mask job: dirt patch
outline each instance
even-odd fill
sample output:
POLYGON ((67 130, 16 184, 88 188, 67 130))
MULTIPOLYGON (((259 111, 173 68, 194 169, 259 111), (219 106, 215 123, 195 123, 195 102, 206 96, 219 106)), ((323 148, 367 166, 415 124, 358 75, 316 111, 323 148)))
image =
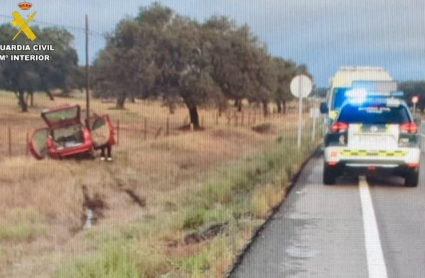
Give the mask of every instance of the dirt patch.
POLYGON ((146 207, 146 198, 142 198, 138 196, 134 193, 135 192, 129 189, 125 189, 127 190, 124 190, 133 201, 141 207, 143 208, 146 207))
MULTIPOLYGON (((83 208, 91 210, 93 214, 92 218, 93 222, 95 222, 104 216, 103 211, 103 210, 108 209, 108 205, 106 203, 99 194, 95 194, 91 197, 86 186, 82 186, 83 195, 84 197, 83 208)), ((84 223, 83 221, 84 224, 88 216, 86 215, 82 218, 84 218, 84 223)))
POLYGON ((263 124, 257 125, 253 127, 252 128, 253 131, 259 133, 264 134, 268 133, 272 133, 273 131, 273 126, 269 123, 265 123, 263 124))
POLYGON ((211 226, 205 230, 198 232, 189 234, 185 236, 184 241, 186 245, 197 244, 204 241, 214 238, 224 231, 224 229, 226 226, 226 224, 217 224, 211 226))

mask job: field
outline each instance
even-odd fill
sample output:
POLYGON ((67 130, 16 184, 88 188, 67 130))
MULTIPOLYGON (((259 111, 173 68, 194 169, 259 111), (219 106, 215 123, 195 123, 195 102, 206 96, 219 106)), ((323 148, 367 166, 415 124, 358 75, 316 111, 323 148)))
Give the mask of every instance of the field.
POLYGON ((28 113, 20 113, 16 98, 10 93, 0 93, 0 277, 161 277, 223 277, 237 254, 276 204, 283 198, 291 177, 319 141, 312 142, 310 120, 305 116, 307 134, 301 151, 296 151, 296 113, 262 117, 259 109, 244 107, 244 114, 231 112, 229 116, 237 116, 229 121, 225 115, 218 117, 214 109, 200 109, 200 118, 206 130, 197 132, 179 130, 187 121, 187 110, 181 106, 172 114, 158 102, 146 101, 127 103, 125 110, 114 110, 114 104, 93 100, 91 108, 99 114, 109 114, 115 126, 120 128, 118 145, 113 148, 114 164, 95 160, 37 161, 27 154, 25 137, 38 127, 45 127, 39 113, 42 108, 68 103, 77 103, 84 106, 83 98, 66 99, 58 98, 53 102, 43 95, 36 95, 34 108, 28 113), (88 212, 93 214, 92 228, 84 229, 88 212), (10 135, 12 144, 11 157, 8 142, 10 135), (258 132, 251 130, 254 125, 258 132))

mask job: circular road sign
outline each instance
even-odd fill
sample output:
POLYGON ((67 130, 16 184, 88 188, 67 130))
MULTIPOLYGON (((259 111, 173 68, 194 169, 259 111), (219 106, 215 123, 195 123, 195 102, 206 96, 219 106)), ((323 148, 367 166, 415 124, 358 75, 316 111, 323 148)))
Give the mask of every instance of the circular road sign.
POLYGON ((301 97, 306 97, 311 93, 313 85, 311 80, 308 76, 304 75, 296 75, 292 80, 290 86, 291 92, 294 96, 298 98, 301 97))
POLYGON ((412 103, 417 104, 419 100, 419 97, 417 96, 413 96, 412 99, 412 103))

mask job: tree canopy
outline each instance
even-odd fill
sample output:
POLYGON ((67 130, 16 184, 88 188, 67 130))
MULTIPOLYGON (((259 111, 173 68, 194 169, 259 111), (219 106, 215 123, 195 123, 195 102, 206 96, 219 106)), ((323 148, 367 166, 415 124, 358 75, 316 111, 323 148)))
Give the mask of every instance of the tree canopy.
POLYGON ((228 18, 214 16, 202 23, 179 15, 167 7, 155 3, 147 7, 142 7, 136 18, 125 18, 118 24, 113 32, 107 36, 107 45, 99 54, 94 64, 94 95, 98 97, 116 97, 118 108, 123 108, 126 99, 143 98, 159 98, 168 104, 183 103, 189 111, 190 119, 195 129, 200 129, 197 110, 198 105, 213 105, 223 112, 229 100, 233 100, 240 110, 242 99, 263 104, 265 114, 267 114, 267 105, 271 99, 279 103, 290 99, 289 88, 290 79, 297 73, 303 72, 309 74, 306 66, 297 66, 294 62, 272 57, 267 49, 251 31, 248 25, 238 26, 228 18))
MULTIPOLYGON (((14 92, 19 100, 19 104, 23 112, 27 111, 27 103, 24 96, 26 92, 32 98, 34 92, 39 91, 46 92, 52 100, 51 89, 61 89, 65 91, 69 90, 73 80, 74 74, 77 69, 78 57, 76 51, 72 46, 73 36, 67 30, 60 28, 47 28, 41 29, 37 27, 32 27, 32 30, 37 34, 37 38, 34 42, 29 41, 23 36, 19 36, 15 41, 11 41, 17 31, 11 24, 0 25, 0 44, 5 45, 15 44, 19 45, 28 44, 31 46, 31 50, 27 51, 20 51, 19 54, 25 54, 50 55, 50 61, 13 61, 7 60, 2 62, 0 66, 0 88, 14 92), (48 44, 53 45, 55 51, 48 52, 46 51, 32 51, 33 44, 48 44)), ((4 51, 3 54, 16 54, 16 52, 4 51)))

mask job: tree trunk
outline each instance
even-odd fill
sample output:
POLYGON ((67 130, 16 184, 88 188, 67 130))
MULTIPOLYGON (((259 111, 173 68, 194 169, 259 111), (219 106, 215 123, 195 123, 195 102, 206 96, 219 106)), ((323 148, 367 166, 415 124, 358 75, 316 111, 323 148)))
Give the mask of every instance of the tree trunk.
POLYGON ((280 100, 276 100, 277 109, 277 113, 280 113, 278 114, 282 113, 282 102, 280 100))
POLYGON ((238 107, 238 101, 240 100, 236 99, 234 101, 234 107, 238 107))
POLYGON ((263 109, 264 117, 267 117, 269 113, 268 108, 268 103, 265 99, 262 103, 263 103, 263 109))
POLYGON ((190 107, 187 108, 189 109, 190 121, 193 125, 194 130, 199 130, 200 128, 199 121, 199 117, 196 105, 194 105, 190 107))
POLYGON ((51 90, 47 90, 45 91, 47 95, 51 101, 54 101, 54 97, 50 91, 51 90))
POLYGON ((125 99, 126 101, 127 94, 128 93, 124 92, 120 94, 119 94, 117 98, 116 107, 118 109, 124 109, 125 99))
POLYGON ((283 102, 283 113, 286 114, 287 112, 287 103, 285 99, 283 102))
POLYGON ((199 122, 199 117, 197 109, 197 105, 192 101, 189 99, 187 99, 187 96, 183 93, 180 94, 180 95, 189 111, 190 123, 194 125, 193 126, 194 130, 200 130, 201 128, 199 122))
POLYGON ((19 106, 21 107, 21 111, 23 112, 27 112, 28 110, 27 104, 25 100, 25 92, 23 90, 19 90, 19 106))
POLYGON ((28 103, 28 97, 30 101, 30 107, 33 107, 34 105, 34 92, 32 91, 28 91, 27 96, 27 105, 28 103))
POLYGON ((239 100, 238 103, 238 112, 241 112, 242 110, 242 100, 239 100))
POLYGON ((134 95, 130 94, 128 97, 130 103, 135 103, 135 99, 134 95))
POLYGON ((174 102, 171 102, 169 105, 169 112, 170 114, 174 114, 175 112, 176 106, 174 102))

